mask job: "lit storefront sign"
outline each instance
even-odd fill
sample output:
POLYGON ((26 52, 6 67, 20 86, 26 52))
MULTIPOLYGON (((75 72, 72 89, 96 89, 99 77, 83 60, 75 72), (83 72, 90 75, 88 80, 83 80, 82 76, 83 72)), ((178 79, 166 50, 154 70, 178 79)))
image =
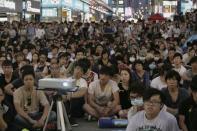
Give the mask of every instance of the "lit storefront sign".
POLYGON ((58 15, 57 8, 43 8, 42 11, 42 16, 45 17, 57 17, 58 15))
POLYGON ((66 6, 71 7, 72 5, 72 0, 42 0, 42 7, 59 7, 66 6))
POLYGON ((6 8, 14 10, 16 9, 16 3, 13 1, 4 0, 0 0, 0 7, 6 8))
POLYGON ((191 10, 193 6, 193 2, 190 0, 181 0, 181 13, 182 11, 184 15, 186 12, 191 10))
POLYGON ((175 14, 175 13, 177 9, 177 3, 178 5, 177 1, 163 1, 163 16, 166 17, 170 17, 175 14))
POLYGON ((29 12, 40 13, 40 11, 39 7, 35 8, 35 6, 34 8, 31 1, 27 1, 26 5, 28 13, 29 12))

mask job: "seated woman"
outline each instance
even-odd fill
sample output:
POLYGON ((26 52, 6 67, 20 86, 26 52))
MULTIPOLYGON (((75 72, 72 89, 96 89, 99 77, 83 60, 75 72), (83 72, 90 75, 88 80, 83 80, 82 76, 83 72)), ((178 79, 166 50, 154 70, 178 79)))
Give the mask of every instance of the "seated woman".
POLYGON ((130 69, 126 68, 122 69, 120 72, 121 80, 119 84, 118 83, 119 90, 120 88, 119 92, 120 100, 120 104, 122 108, 123 109, 119 111, 119 116, 122 118, 127 118, 127 114, 129 109, 131 106, 131 104, 129 98, 129 93, 128 91, 131 85, 131 81, 132 81, 131 77, 131 73, 130 69))
POLYGON ((181 78, 179 74, 179 73, 173 70, 169 70, 171 71, 167 72, 165 79, 167 84, 167 88, 163 88, 162 91, 164 94, 166 98, 165 102, 164 103, 167 107, 167 111, 172 114, 176 116, 178 113, 178 108, 181 102, 187 98, 189 97, 188 91, 184 88, 180 88, 179 85, 180 80, 181 82, 181 78))
MULTIPOLYGON (((25 70, 22 74, 22 79, 24 83, 24 85, 17 89, 14 93, 14 102, 15 108, 17 112, 17 116, 15 118, 15 122, 19 127, 23 128, 27 128, 31 130, 35 129, 36 128, 42 128, 44 125, 45 120, 48 114, 49 108, 49 103, 43 91, 37 90, 36 89, 35 85, 34 87, 35 76, 34 72, 29 70, 25 70), (45 108, 43 108, 43 112, 39 112, 39 105, 41 105, 45 108)), ((56 116, 54 112, 51 112, 49 119, 50 122, 56 118, 55 116, 56 116)))

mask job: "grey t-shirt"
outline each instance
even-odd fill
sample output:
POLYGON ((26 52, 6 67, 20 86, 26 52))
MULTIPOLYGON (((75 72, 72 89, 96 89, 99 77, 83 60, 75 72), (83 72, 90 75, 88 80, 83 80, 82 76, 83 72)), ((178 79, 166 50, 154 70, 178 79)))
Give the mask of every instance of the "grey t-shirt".
POLYGON ((180 131, 175 117, 169 113, 165 111, 160 111, 160 112, 156 118, 152 120, 148 120, 145 115, 145 111, 140 111, 129 120, 129 123, 127 127, 126 131, 180 131))

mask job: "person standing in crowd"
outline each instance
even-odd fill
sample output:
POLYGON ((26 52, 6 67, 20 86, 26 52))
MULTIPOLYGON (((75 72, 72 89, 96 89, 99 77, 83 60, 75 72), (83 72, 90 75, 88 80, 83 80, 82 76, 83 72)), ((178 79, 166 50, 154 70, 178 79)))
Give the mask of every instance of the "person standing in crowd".
POLYGON ((163 131, 179 131, 179 128, 175 117, 169 113, 162 110, 162 109, 164 105, 165 98, 162 93, 162 92, 158 90, 153 88, 150 88, 146 90, 143 96, 144 106, 144 110, 137 113, 130 119, 126 131, 134 131, 147 130, 154 131, 152 130, 163 131))
POLYGON ((192 79, 190 86, 191 92, 191 96, 185 100, 181 102, 180 106, 179 107, 179 123, 180 127, 182 130, 183 131, 196 131, 197 129, 197 123, 196 125, 197 117, 197 75, 195 75, 192 79))
POLYGON ((95 82, 90 83, 88 91, 88 96, 89 100, 88 103, 83 106, 85 111, 92 116, 97 118, 104 117, 109 117, 114 115, 119 112, 121 108, 119 104, 119 92, 118 94, 119 89, 117 85, 114 81, 110 80, 110 68, 108 67, 102 67, 100 70, 99 74, 100 76, 99 80, 93 81, 95 82))

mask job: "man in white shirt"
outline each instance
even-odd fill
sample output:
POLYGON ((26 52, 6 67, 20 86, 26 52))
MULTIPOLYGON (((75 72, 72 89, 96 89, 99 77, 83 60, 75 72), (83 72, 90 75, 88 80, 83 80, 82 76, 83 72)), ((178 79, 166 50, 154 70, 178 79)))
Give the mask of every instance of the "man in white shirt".
POLYGON ((150 88, 145 91, 146 92, 143 96, 144 106, 144 111, 139 112, 130 119, 132 120, 129 120, 129 123, 127 127, 126 131, 179 131, 179 128, 175 117, 169 113, 165 111, 162 110, 164 103, 163 105, 165 98, 162 93, 162 92, 158 90, 153 88, 150 88))

